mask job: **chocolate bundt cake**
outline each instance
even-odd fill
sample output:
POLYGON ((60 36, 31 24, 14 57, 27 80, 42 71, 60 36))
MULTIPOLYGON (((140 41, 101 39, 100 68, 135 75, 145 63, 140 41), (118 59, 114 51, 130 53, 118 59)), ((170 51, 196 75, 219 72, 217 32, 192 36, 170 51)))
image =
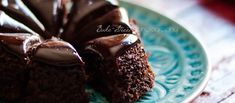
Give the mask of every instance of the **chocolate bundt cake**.
POLYGON ((146 55, 142 44, 140 38, 136 23, 129 19, 126 10, 119 7, 117 0, 0 0, 0 102, 3 101, 7 103, 83 103, 89 103, 89 94, 85 92, 85 85, 89 85, 106 97, 109 102, 114 103, 132 103, 136 101, 149 90, 153 87, 154 78, 154 74, 148 64, 146 55))

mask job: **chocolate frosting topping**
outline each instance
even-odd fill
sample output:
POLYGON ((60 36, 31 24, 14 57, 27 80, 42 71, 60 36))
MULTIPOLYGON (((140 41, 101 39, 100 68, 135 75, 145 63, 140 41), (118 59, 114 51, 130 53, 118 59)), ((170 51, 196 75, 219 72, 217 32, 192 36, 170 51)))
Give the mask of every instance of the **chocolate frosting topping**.
POLYGON ((131 33, 131 29, 129 27, 128 18, 127 14, 125 10, 117 6, 117 2, 114 0, 74 0, 74 4, 71 11, 72 11, 70 16, 69 17, 69 21, 66 26, 63 35, 62 33, 62 38, 67 41, 73 44, 73 45, 77 45, 83 43, 83 42, 91 40, 98 37, 110 35, 120 34, 120 32, 114 32, 114 29, 110 32, 97 32, 98 26, 102 25, 104 28, 110 26, 115 28, 118 24, 126 29, 129 29, 129 32, 121 32, 124 33, 131 33))
POLYGON ((123 52, 124 50, 130 47, 134 44, 141 41, 139 39, 137 36, 138 35, 130 34, 118 34, 120 35, 115 35, 111 36, 103 37, 92 40, 87 43, 88 46, 84 49, 89 50, 91 50, 97 53, 102 54, 102 56, 108 57, 111 56, 117 56, 123 52))
POLYGON ((117 2, 104 0, 73 0, 74 4, 73 4, 69 18, 69 22, 66 26, 66 28, 64 32, 64 34, 71 33, 73 33, 75 29, 77 29, 84 25, 83 24, 83 23, 87 23, 92 22, 92 20, 96 19, 108 12, 116 8, 117 8, 117 2))
POLYGON ((18 56, 21 57, 22 55, 24 59, 25 58, 27 57, 26 52, 28 51, 29 47, 36 43, 40 42, 40 38, 38 36, 26 33, 0 33, 0 44, 2 44, 8 49, 10 49, 7 51, 14 51, 11 53, 13 53, 18 56))
POLYGON ((123 49, 127 48, 132 45, 139 40, 137 36, 132 34, 133 33, 130 27, 129 20, 127 13, 123 8, 118 7, 118 4, 116 0, 71 0, 72 7, 67 16, 66 13, 66 6, 68 2, 66 2, 63 0, 0 0, 0 46, 6 47, 8 51, 10 51, 19 56, 23 55, 23 57, 30 61, 34 60, 39 61, 50 64, 57 65, 72 65, 83 64, 82 60, 73 46, 77 47, 76 48, 87 43, 89 40, 96 44, 99 44, 99 48, 96 49, 105 52, 109 51, 107 54, 114 56, 119 54, 123 49), (107 31, 103 30, 97 31, 97 29, 105 29, 105 27, 107 31), (60 35, 63 40, 59 39, 60 35), (122 26, 121 31, 119 26, 122 26), (102 28, 98 27, 102 26, 102 28), (68 44, 71 43, 72 45, 68 44))
POLYGON ((78 34, 83 34, 81 35, 75 40, 80 42, 78 43, 81 43, 87 40, 91 39, 95 37, 95 38, 103 36, 108 36, 118 34, 122 34, 127 33, 131 34, 132 32, 131 28, 129 28, 129 19, 127 15, 127 12, 122 8, 117 8, 119 9, 114 9, 114 10, 99 18, 90 23, 89 23, 85 26, 79 31, 78 32, 77 30, 78 34))
POLYGON ((30 9, 42 23, 45 27, 47 32, 52 35, 53 35, 57 36, 55 35, 59 34, 59 30, 61 29, 63 22, 63 18, 65 10, 65 4, 62 3, 61 0, 22 0, 30 9))
POLYGON ((45 29, 44 27, 39 21, 33 14, 24 4, 21 0, 4 0, 0 2, 1 6, 0 7, 6 14, 18 21, 29 27, 34 31, 40 34, 46 34, 44 33, 45 29))
POLYGON ((59 65, 63 66, 70 65, 77 65, 78 63, 83 64, 81 58, 77 52, 73 47, 73 46, 68 43, 57 39, 58 38, 53 38, 53 39, 45 41, 39 44, 36 45, 38 46, 28 51, 28 53, 32 55, 33 53, 33 57, 30 58, 33 60, 37 60, 46 63, 59 65))
POLYGON ((17 33, 21 32, 22 33, 27 33, 25 32, 30 33, 34 33, 33 31, 21 23, 15 20, 9 16, 4 12, 0 10, 0 33, 17 33))

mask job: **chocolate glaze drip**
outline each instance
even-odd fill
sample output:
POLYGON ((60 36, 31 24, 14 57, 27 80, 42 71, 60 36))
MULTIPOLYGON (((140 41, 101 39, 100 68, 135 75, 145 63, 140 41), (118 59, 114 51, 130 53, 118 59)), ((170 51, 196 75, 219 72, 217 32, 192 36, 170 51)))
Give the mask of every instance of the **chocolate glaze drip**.
POLYGON ((46 29, 46 33, 47 32, 51 35, 57 36, 58 35, 63 23, 63 18, 65 10, 65 4, 62 3, 61 0, 21 0, 31 9, 34 14, 44 25, 46 29))
POLYGON ((73 0, 73 5, 69 15, 67 24, 65 25, 64 32, 60 33, 60 30, 62 30, 62 26, 64 15, 66 2, 59 0, 23 0, 23 2, 20 0, 0 0, 0 6, 2 11, 0 11, 0 23, 1 43, 11 50, 16 54, 24 55, 29 60, 35 60, 40 61, 46 63, 57 65, 66 65, 81 64, 83 63, 80 57, 77 52, 69 43, 71 44, 76 47, 80 44, 85 43, 90 40, 95 44, 99 44, 99 48, 95 48, 100 51, 108 49, 103 54, 108 51, 107 55, 108 54, 113 56, 117 55, 124 49, 132 45, 139 40, 136 35, 132 35, 132 31, 130 27, 129 20, 126 11, 122 8, 118 8, 116 0, 73 0), (110 26, 111 31, 105 31, 97 32, 98 26, 104 26, 100 29, 103 29, 110 26), (127 32, 120 31, 116 31, 118 26, 122 26, 127 32), (55 39, 61 34, 63 39, 70 43, 64 42, 59 39, 55 39), (41 38, 41 36, 45 38, 41 38), (47 39, 46 41, 43 39, 47 39), (54 35, 55 37, 51 36, 54 35), (109 36, 114 35, 116 36, 109 36))
POLYGON ((76 32, 79 34, 84 34, 80 36, 79 37, 77 40, 78 41, 81 43, 85 41, 87 37, 87 39, 92 39, 92 37, 96 37, 107 36, 118 34, 122 34, 127 33, 131 34, 132 32, 131 28, 129 26, 129 19, 126 12, 123 8, 118 8, 99 18, 90 23, 85 26, 79 31, 76 32))
POLYGON ((44 27, 39 21, 32 13, 22 2, 21 0, 4 0, 0 2, 1 6, 0 7, 3 11, 11 17, 27 26, 34 31, 40 34, 46 34, 44 33, 45 29, 44 27))
POLYGON ((66 42, 60 40, 56 38, 53 38, 53 39, 45 41, 39 44, 37 44, 32 48, 28 51, 28 53, 31 57, 30 56, 31 60, 36 60, 44 63, 56 65, 63 66, 79 65, 83 65, 84 64, 81 58, 77 52, 73 47, 73 46, 66 42))
POLYGON ((18 32, 25 33, 34 33, 33 31, 21 23, 15 20, 9 16, 4 12, 0 10, 0 33, 20 33, 18 32))
POLYGON ((12 51, 13 54, 19 56, 20 58, 24 57, 22 58, 27 58, 26 52, 28 51, 29 47, 36 43, 40 42, 40 38, 38 36, 26 33, 0 33, 0 44, 4 45, 6 49, 9 49, 6 51, 12 51))
POLYGON ((103 37, 93 40, 92 40, 88 42, 86 48, 85 46, 85 50, 90 50, 94 52, 99 54, 100 56, 105 57, 109 57, 118 56, 124 52, 122 51, 124 51, 136 43, 140 43, 140 41, 138 37, 136 35, 132 34, 118 34, 120 35, 115 35, 111 36, 103 37))
POLYGON ((68 22, 62 35, 62 38, 67 41, 73 44, 74 45, 80 44, 86 41, 92 40, 92 39, 103 36, 119 34, 121 32, 114 32, 114 29, 110 32, 103 32, 101 33, 97 32, 98 26, 103 25, 104 28, 110 26, 112 26, 110 28, 116 27, 114 26, 120 25, 129 30, 128 34, 132 32, 131 31, 128 25, 129 25, 128 21, 128 17, 125 11, 117 6, 117 3, 113 0, 105 1, 107 0, 74 0, 74 4, 71 11, 71 15, 69 17, 69 22, 68 22))
MULTIPOLYGON (((72 32, 70 31, 66 33, 66 29, 65 28, 65 32, 62 36, 63 39, 71 43, 76 46, 85 42, 93 39, 99 37, 112 35, 128 33, 131 34, 132 32, 132 31, 129 24, 129 19, 126 11, 122 8, 117 8, 113 9, 104 15, 103 15, 100 17, 92 20, 92 22, 82 23, 87 25, 85 25, 80 26, 73 26, 79 28, 76 28, 75 32, 72 32)), ((95 14, 94 12, 93 14, 95 14)), ((81 22, 80 24, 82 24, 81 22)))
POLYGON ((117 8, 118 7, 108 1, 102 0, 73 0, 74 3, 71 10, 69 17, 69 21, 65 28, 64 34, 66 35, 67 34, 72 33, 77 29, 82 26, 83 26, 84 22, 85 24, 91 22, 92 22, 92 20, 96 19, 101 16, 115 8, 117 8))

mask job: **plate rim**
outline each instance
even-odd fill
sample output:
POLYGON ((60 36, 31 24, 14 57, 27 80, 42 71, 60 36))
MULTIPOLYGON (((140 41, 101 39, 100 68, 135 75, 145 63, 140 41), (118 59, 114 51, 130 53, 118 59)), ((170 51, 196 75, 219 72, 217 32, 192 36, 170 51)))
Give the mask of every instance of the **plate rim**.
POLYGON ((206 63, 205 61, 206 66, 205 67, 206 71, 205 76, 203 80, 195 90, 192 94, 189 95, 191 96, 186 97, 185 100, 182 101, 182 103, 187 103, 191 102, 199 96, 203 91, 208 83, 209 80, 211 75, 212 69, 211 64, 209 59, 208 50, 207 50, 205 45, 200 39, 199 40, 197 36, 193 35, 193 33, 188 29, 186 29, 186 27, 177 22, 170 18, 160 13, 153 9, 153 8, 142 5, 137 2, 132 2, 135 0, 119 0, 119 2, 126 3, 131 4, 129 5, 137 6, 146 10, 153 12, 157 14, 163 18, 164 18, 175 25, 176 25, 182 28, 182 30, 187 31, 185 32, 189 33, 192 38, 193 39, 198 43, 202 50, 206 60, 205 59, 206 63))

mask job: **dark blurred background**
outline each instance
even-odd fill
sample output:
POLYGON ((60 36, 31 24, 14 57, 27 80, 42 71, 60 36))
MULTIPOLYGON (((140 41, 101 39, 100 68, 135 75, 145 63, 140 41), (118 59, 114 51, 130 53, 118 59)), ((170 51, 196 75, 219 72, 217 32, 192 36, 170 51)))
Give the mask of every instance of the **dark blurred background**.
POLYGON ((212 12, 213 13, 225 19, 226 20, 227 20, 232 23, 235 24, 235 0, 199 0, 200 5, 201 5, 212 12))

